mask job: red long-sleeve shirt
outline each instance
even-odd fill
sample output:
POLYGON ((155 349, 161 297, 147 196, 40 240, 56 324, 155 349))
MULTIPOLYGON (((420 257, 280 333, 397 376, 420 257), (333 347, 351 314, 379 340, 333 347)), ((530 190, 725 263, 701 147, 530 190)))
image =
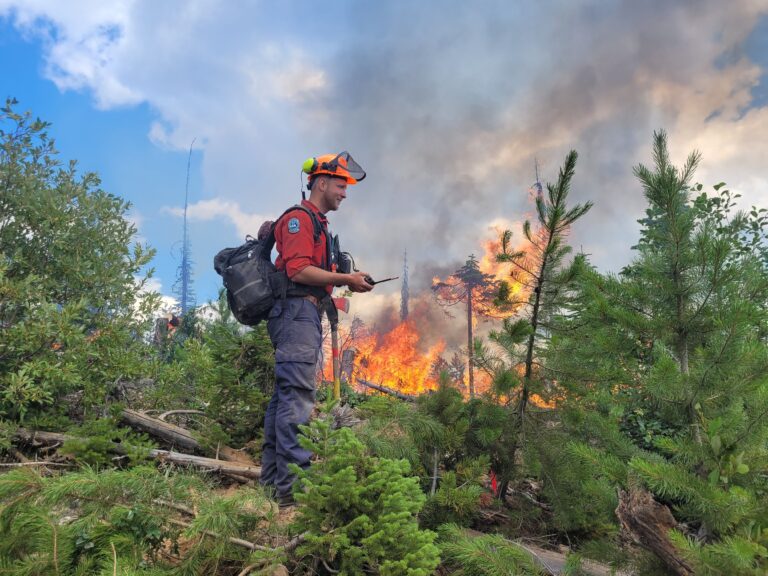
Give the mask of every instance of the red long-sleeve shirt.
MULTIPOLYGON (((322 232, 315 243, 314 236, 314 227, 311 217, 302 210, 294 210, 283 216, 278 222, 275 228, 276 247, 278 254, 275 264, 278 270, 284 270, 291 279, 306 267, 312 265, 323 269, 327 269, 326 235, 322 232)), ((303 200, 301 205, 310 210, 316 215, 324 230, 327 230, 328 220, 319 210, 316 206, 307 200, 303 200)), ((326 289, 330 295, 334 286, 327 286, 326 289)))

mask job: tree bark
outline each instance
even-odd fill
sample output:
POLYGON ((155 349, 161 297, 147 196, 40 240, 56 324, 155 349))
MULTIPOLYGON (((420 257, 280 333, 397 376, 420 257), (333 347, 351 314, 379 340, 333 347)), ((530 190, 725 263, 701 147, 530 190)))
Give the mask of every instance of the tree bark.
POLYGON ((208 470, 221 472, 225 474, 229 474, 245 478, 258 480, 262 469, 258 466, 251 466, 235 462, 230 462, 170 451, 154 449, 150 451, 150 456, 155 459, 161 461, 168 461, 176 464, 197 466, 208 470))
POLYGON ((619 496, 619 503, 616 512, 624 531, 628 533, 634 541, 653 553, 677 576, 694 576, 694 570, 681 556, 668 537, 669 531, 678 525, 668 507, 655 501, 650 493, 644 490, 632 489, 628 492, 620 491, 619 496))
MULTIPOLYGON (((203 448, 190 431, 175 425, 134 410, 124 409, 121 415, 122 421, 131 427, 147 433, 165 442, 186 452, 203 452, 203 448)), ((255 466, 256 462, 243 453, 228 446, 220 446, 217 451, 221 459, 251 466, 255 466)))

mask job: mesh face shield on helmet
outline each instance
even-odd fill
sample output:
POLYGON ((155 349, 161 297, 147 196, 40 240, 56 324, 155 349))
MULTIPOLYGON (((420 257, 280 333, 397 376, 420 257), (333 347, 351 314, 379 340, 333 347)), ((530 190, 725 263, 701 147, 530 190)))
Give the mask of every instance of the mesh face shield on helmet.
POLYGON ((349 185, 353 185, 365 178, 366 174, 362 168, 351 156, 348 152, 344 151, 336 155, 330 154, 307 159, 302 166, 302 170, 309 175, 309 180, 307 186, 310 190, 316 176, 323 175, 344 178, 349 185))

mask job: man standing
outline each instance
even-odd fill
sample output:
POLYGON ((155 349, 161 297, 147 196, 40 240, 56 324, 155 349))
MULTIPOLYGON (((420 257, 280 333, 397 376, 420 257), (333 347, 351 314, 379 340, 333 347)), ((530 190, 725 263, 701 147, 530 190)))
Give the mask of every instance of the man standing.
POLYGON ((293 463, 303 468, 309 467, 311 453, 298 445, 298 426, 308 422, 315 400, 315 373, 321 347, 321 315, 327 306, 333 306, 330 296, 334 286, 346 286, 354 292, 368 292, 374 287, 366 282, 367 272, 339 273, 333 265, 326 212, 338 210, 346 195, 347 186, 355 184, 365 177, 365 171, 344 151, 339 155, 330 154, 307 160, 302 168, 309 176, 307 185, 311 197, 302 201, 301 206, 287 212, 276 222, 274 231, 278 256, 275 263, 278 270, 284 271, 290 281, 285 298, 278 299, 269 314, 268 331, 275 350, 275 390, 266 411, 262 464, 261 484, 273 488, 281 506, 293 504, 291 489, 296 476, 288 470, 288 464, 293 463))

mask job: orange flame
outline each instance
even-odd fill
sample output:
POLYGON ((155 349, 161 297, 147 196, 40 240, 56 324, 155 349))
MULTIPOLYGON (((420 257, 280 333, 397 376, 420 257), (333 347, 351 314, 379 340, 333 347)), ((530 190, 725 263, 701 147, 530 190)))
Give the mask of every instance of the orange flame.
POLYGON ((398 325, 390 332, 381 336, 375 335, 358 345, 357 366, 358 376, 368 381, 396 389, 407 394, 417 394, 436 389, 437 382, 432 372, 433 365, 445 348, 445 343, 441 341, 422 352, 419 351, 419 342, 421 338, 412 319, 398 325))
POLYGON ((487 240, 483 242, 484 253, 479 262, 479 268, 481 272, 494 276, 496 280, 500 281, 509 279, 509 274, 508 265, 496 261, 496 255, 501 253, 502 249, 500 237, 503 231, 499 227, 494 227, 495 239, 487 240))
MULTIPOLYGON (((343 348, 356 350, 351 382, 354 389, 362 393, 376 393, 358 382, 358 378, 408 395, 415 396, 438 389, 438 376, 434 369, 446 347, 445 342, 441 340, 431 346, 423 346, 419 329, 425 326, 411 319, 397 325, 389 332, 382 334, 364 331, 351 337, 348 328, 340 325, 340 338, 343 348)), ((475 369, 474 374, 474 386, 477 394, 484 394, 491 389, 491 378, 486 372, 475 369)), ((557 400, 547 400, 534 393, 529 396, 530 403, 541 408, 554 408, 557 400)), ((466 397, 469 389, 468 372, 464 371, 459 388, 466 397)), ((328 349, 324 371, 325 375, 332 375, 332 357, 328 349)), ((519 365, 515 367, 522 377, 523 366, 519 365)))
MULTIPOLYGON (((433 367, 445 348, 445 342, 441 341, 426 348, 421 344, 421 337, 413 320, 408 320, 398 325, 388 333, 382 334, 368 332, 353 338, 341 338, 348 340, 346 347, 355 350, 353 381, 359 378, 371 383, 387 387, 409 395, 417 395, 437 388, 437 379, 433 373, 433 367)), ((325 370, 327 374, 332 374, 331 358, 328 354, 325 370)), ((356 389, 363 391, 365 387, 355 385, 356 389)))

